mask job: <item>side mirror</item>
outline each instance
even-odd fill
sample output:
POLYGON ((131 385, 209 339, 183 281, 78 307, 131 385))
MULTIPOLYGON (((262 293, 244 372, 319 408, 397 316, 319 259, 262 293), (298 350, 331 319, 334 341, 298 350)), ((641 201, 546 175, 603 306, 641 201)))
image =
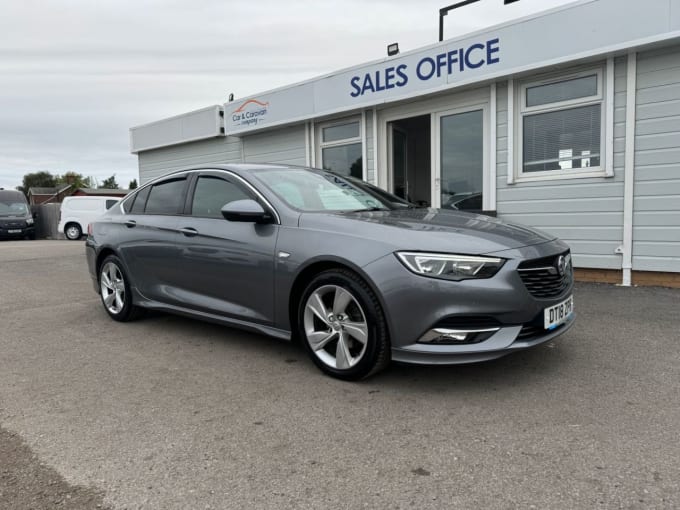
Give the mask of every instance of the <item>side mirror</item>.
POLYGON ((272 217, 270 213, 266 212, 260 204, 254 200, 250 199, 244 199, 231 202, 222 207, 221 212, 224 218, 230 221, 243 222, 264 223, 268 223, 272 221, 272 217))

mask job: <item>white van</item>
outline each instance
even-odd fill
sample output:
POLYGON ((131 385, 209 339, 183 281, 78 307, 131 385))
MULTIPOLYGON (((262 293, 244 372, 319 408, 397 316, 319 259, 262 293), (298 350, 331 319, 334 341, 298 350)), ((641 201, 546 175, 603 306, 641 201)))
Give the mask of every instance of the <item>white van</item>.
POLYGON ((122 199, 109 196, 77 196, 75 197, 65 197, 61 205, 60 220, 58 226, 58 232, 63 233, 68 240, 76 240, 80 239, 90 223, 116 204, 122 199))

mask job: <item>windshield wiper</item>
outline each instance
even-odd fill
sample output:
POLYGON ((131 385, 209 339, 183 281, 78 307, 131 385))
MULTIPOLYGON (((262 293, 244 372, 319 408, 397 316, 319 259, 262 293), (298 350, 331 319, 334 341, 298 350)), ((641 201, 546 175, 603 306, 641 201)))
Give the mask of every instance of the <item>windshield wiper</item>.
POLYGON ((382 207, 378 207, 375 206, 371 207, 364 208, 348 211, 347 212, 355 213, 360 212, 384 211, 388 211, 389 209, 382 207))

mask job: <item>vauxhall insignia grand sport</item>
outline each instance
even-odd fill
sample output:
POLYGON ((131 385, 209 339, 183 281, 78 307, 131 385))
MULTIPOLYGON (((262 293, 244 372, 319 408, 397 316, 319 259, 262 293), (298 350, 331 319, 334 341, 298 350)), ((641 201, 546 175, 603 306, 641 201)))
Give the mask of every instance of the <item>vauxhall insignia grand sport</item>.
POLYGON ((302 343, 314 363, 326 374, 349 381, 366 377, 385 367, 391 361, 421 364, 455 364, 489 360, 546 342, 566 332, 573 323, 573 274, 569 246, 547 233, 480 215, 451 210, 420 208, 367 183, 326 171, 298 167, 242 164, 187 169, 164 176, 136 190, 89 227, 86 249, 89 271, 107 314, 116 321, 130 321, 146 309, 155 309, 239 327, 302 343))

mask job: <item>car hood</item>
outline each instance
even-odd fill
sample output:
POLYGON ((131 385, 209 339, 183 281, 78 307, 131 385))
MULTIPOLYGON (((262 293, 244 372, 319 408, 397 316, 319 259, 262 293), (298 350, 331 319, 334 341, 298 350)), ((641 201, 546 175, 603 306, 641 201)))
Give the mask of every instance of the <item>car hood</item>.
POLYGON ((451 252, 471 254, 484 254, 538 244, 555 240, 554 236, 526 226, 510 223, 484 215, 441 209, 402 209, 387 211, 374 211, 339 213, 304 213, 300 216, 299 227, 333 232, 390 244, 396 249, 406 250, 451 252))

